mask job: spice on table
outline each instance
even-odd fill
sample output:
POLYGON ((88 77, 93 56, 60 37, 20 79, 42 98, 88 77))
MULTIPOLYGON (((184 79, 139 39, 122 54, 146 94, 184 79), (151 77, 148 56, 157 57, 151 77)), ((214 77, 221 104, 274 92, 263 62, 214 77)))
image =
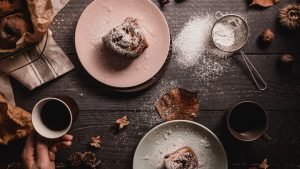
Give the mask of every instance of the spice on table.
POLYGON ((263 169, 267 169, 269 166, 267 162, 267 159, 262 160, 264 161, 259 165, 259 168, 263 169))
POLYGON ((92 137, 91 140, 90 145, 89 143, 90 147, 97 149, 100 149, 101 147, 101 137, 99 136, 94 136, 96 137, 92 137))
POLYGON ((263 44, 269 44, 274 40, 275 36, 275 35, 272 30, 268 28, 269 29, 264 30, 261 34, 260 36, 262 41, 265 43, 263 44))
POLYGON ((116 124, 117 124, 119 129, 122 129, 126 126, 128 126, 130 122, 128 121, 127 116, 125 116, 121 118, 117 120, 116 119, 116 124))
POLYGON ((257 5, 263 7, 269 7, 279 2, 281 0, 252 0, 252 4, 251 2, 250 6, 257 5))
POLYGON ((294 66, 295 60, 294 56, 289 54, 286 54, 282 55, 278 58, 277 63, 277 68, 281 71, 289 71, 293 70, 294 66))
POLYGON ((279 22, 285 27, 292 30, 300 28, 300 4, 298 3, 291 3, 280 9, 279 14, 279 22))
POLYGON ((174 89, 173 89, 169 92, 165 94, 158 100, 156 104, 156 108, 160 116, 166 121, 182 119, 185 120, 193 120, 197 115, 199 113, 200 105, 197 93, 192 92, 184 89, 176 88, 174 89))

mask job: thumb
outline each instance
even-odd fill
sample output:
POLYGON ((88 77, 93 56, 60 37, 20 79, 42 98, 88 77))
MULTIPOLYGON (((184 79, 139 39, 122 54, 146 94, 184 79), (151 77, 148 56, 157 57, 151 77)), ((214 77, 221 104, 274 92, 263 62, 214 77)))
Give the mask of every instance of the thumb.
POLYGON ((36 144, 36 155, 37 155, 36 159, 37 164, 46 164, 50 162, 49 158, 48 145, 48 141, 47 139, 42 137, 43 136, 38 135, 37 137, 36 144))

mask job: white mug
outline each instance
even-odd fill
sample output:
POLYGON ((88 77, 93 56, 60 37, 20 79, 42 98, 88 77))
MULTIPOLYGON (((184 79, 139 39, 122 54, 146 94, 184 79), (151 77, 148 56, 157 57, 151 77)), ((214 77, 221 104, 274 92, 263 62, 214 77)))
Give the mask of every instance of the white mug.
POLYGON ((66 134, 70 129, 72 125, 76 120, 78 116, 79 112, 78 106, 77 105, 75 101, 71 98, 67 96, 58 96, 56 97, 51 97, 45 98, 39 101, 34 107, 32 113, 32 120, 33 126, 36 132, 40 135, 46 138, 50 139, 54 139, 59 138, 66 134), (46 104, 50 102, 51 101, 53 101, 61 103, 67 109, 69 118, 67 123, 69 123, 65 125, 67 126, 62 129, 58 130, 54 130, 48 127, 45 123, 45 117, 42 118, 42 110, 46 104))

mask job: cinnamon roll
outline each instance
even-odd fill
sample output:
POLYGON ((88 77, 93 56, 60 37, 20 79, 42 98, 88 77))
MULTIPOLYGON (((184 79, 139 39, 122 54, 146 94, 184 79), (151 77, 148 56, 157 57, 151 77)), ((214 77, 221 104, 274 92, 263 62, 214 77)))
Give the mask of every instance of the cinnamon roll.
POLYGON ((172 153, 165 156, 164 160, 164 164, 166 169, 196 169, 198 166, 198 160, 195 154, 190 147, 184 147, 172 153))
POLYGON ((105 36, 102 38, 104 46, 111 51, 117 55, 129 58, 136 58, 141 55, 148 46, 148 44, 146 40, 146 38, 142 29, 138 23, 137 24, 137 19, 136 19, 129 17, 125 19, 125 21, 121 25, 114 28, 105 36))
POLYGON ((10 12, 12 12, 18 10, 24 9, 26 6, 26 0, 0 0, 0 15, 3 14, 10 12))
POLYGON ((16 44, 19 39, 27 32, 31 32, 30 29, 29 23, 25 17, 24 14, 18 13, 10 15, 1 18, 0 23, 0 48, 3 49, 11 49, 16 47, 16 44))

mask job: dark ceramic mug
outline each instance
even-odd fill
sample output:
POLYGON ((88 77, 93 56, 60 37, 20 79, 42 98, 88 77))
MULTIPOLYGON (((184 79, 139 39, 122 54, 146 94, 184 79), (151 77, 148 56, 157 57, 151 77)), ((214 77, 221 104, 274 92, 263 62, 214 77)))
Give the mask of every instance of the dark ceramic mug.
POLYGON ((61 137, 66 134, 77 119, 79 114, 79 109, 77 103, 71 97, 67 96, 57 96, 55 97, 48 97, 41 100, 34 106, 32 113, 32 120, 33 126, 36 132, 40 135, 46 138, 55 139, 61 137), (58 128, 59 126, 63 126, 62 128, 58 128))
POLYGON ((243 141, 253 141, 259 139, 257 138, 262 138, 266 140, 267 141, 271 141, 271 139, 266 133, 266 132, 268 128, 268 117, 267 113, 263 107, 257 103, 252 101, 244 101, 237 104, 236 104, 230 108, 226 115, 226 123, 230 133, 237 139, 243 141))

